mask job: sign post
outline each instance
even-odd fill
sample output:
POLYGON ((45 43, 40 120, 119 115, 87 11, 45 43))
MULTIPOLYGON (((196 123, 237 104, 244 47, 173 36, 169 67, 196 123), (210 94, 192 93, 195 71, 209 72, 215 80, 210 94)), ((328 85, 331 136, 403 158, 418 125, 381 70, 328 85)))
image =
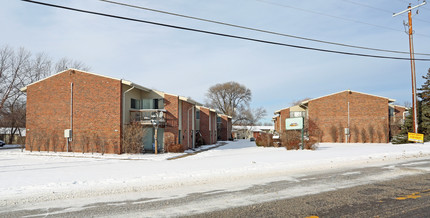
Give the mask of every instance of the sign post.
POLYGON ((296 118, 288 118, 285 120, 286 126, 286 130, 301 130, 301 148, 303 151, 304 147, 304 127, 303 129, 304 118, 302 117, 298 117, 296 118))

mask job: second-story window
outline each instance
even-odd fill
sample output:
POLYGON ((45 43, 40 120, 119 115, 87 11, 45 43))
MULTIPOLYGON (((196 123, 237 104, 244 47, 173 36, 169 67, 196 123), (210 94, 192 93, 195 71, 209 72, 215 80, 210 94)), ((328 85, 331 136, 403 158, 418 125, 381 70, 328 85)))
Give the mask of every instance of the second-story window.
POLYGON ((303 111, 291 111, 290 114, 290 118, 303 117, 305 117, 305 112, 303 111))
POLYGON ((217 123, 221 123, 221 117, 218 116, 217 119, 217 123))
POLYGON ((159 109, 159 99, 153 99, 153 109, 159 109))
POLYGON ((196 119, 200 119, 200 110, 197 110, 196 113, 196 119))
POLYGON ((130 108, 134 109, 138 109, 138 103, 136 99, 131 98, 131 104, 130 108))

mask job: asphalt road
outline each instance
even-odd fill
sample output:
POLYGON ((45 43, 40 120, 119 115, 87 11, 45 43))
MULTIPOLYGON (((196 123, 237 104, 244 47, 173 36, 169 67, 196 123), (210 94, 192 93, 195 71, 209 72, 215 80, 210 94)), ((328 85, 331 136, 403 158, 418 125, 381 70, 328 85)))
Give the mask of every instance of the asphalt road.
POLYGON ((370 167, 361 167, 302 175, 288 175, 282 179, 273 180, 269 181, 265 180, 249 186, 240 186, 241 181, 236 181, 241 188, 233 188, 225 186, 225 182, 221 184, 203 184, 199 187, 187 187, 184 191, 174 187, 167 190, 159 190, 152 193, 124 193, 125 197, 113 195, 108 201, 89 197, 85 199, 72 199, 65 201, 42 202, 27 204, 23 203, 12 208, 0 208, 0 217, 148 217, 176 217, 181 216, 204 217, 357 217, 430 217, 430 158, 370 167), (157 192, 170 193, 167 197, 158 197, 157 192), (130 198, 130 194, 134 194, 138 198, 130 198))
POLYGON ((275 217, 403 217, 407 218, 416 217, 430 217, 430 174, 423 174, 416 176, 410 176, 399 179, 348 188, 295 198, 274 201, 212 212, 194 215, 188 217, 275 217))

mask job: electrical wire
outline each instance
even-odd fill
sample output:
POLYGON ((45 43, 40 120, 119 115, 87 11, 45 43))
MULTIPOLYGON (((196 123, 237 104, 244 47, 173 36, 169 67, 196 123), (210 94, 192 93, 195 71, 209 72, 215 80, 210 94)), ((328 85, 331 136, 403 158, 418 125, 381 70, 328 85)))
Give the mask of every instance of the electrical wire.
MULTIPOLYGON (((402 0, 397 0, 400 2, 410 4, 412 3, 410 1, 402 0)), ((421 9, 428 10, 430 10, 430 9, 423 7, 421 7, 421 9)), ((420 0, 416 1, 419 2, 419 1, 420 0)))
MULTIPOLYGON (((304 37, 288 34, 265 30, 249 27, 234 24, 223 22, 211 20, 208 19, 191 16, 176 13, 165 11, 139 6, 119 2, 107 0, 98 0, 100 1, 117 5, 128 7, 145 10, 165 14, 190 19, 222 25, 243 29, 275 35, 293 38, 303 40, 310 41, 327 44, 340 46, 353 48, 360 49, 376 51, 393 53, 404 54, 410 54, 409 52, 405 52, 392 50, 383 49, 352 45, 341 43, 326 41, 304 37)), ((415 55, 421 55, 430 56, 430 54, 422 53, 415 53, 415 55)))
MULTIPOLYGON (((333 18, 347 21, 357 23, 371 26, 388 30, 399 32, 399 31, 403 32, 403 31, 396 29, 384 26, 374 24, 348 18, 337 16, 320 12, 306 9, 299 8, 297 7, 279 3, 269 1, 265 0, 254 0, 264 3, 274 5, 280 7, 289 8, 302 11, 309 13, 315 14, 319 15, 333 18)), ((418 35, 426 37, 430 37, 429 35, 419 33, 415 33, 415 35, 418 35)))
MULTIPOLYGON (((283 43, 264 40, 259 39, 221 33, 208 31, 197 29, 167 24, 155 22, 133 18, 120 16, 98 12, 85 10, 47 3, 29 0, 20 0, 22 1, 41 5, 73 11, 107 17, 124 20, 137 22, 155 25, 177 29, 189 31, 202 33, 206 34, 238 39, 268 44, 295 48, 322 52, 340 54, 353 56, 357 56, 375 58, 385 59, 402 60, 412 60, 409 58, 396 57, 388 56, 383 56, 367 54, 355 53, 324 49, 283 43)), ((430 61, 430 59, 416 58, 413 60, 422 61, 430 61)))
MULTIPOLYGON (((342 1, 357 5, 364 7, 370 8, 376 10, 387 13, 393 15, 391 14, 395 14, 393 12, 385 9, 380 8, 365 4, 362 3, 349 0, 342 0, 342 1)), ((420 21, 423 22, 430 23, 430 21, 429 21, 422 19, 418 18, 414 18, 414 20, 420 21)))

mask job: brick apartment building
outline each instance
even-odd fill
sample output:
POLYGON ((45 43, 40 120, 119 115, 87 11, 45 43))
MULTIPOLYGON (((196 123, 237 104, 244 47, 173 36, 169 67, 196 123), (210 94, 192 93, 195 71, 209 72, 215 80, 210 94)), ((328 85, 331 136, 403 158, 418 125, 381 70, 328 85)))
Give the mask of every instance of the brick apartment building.
POLYGON ((206 107, 200 106, 198 108, 197 106, 198 112, 199 128, 199 132, 201 135, 204 144, 215 144, 217 141, 217 114, 215 110, 206 107))
POLYGON ((232 137, 231 133, 232 131, 232 123, 231 121, 232 117, 222 114, 218 114, 217 119, 217 128, 218 140, 222 141, 226 141, 233 138, 232 137))
MULTIPOLYGON (((133 122, 138 123, 144 130, 143 148, 147 151, 154 151, 153 145, 155 141, 153 119, 158 121, 158 127, 157 139, 159 151, 165 150, 167 145, 180 144, 185 148, 194 148, 196 139, 195 134, 199 132, 210 136, 206 143, 216 143, 215 126, 216 112, 211 109, 207 110, 212 120, 212 126, 208 125, 208 120, 200 119, 201 112, 199 103, 187 98, 150 89, 128 81, 104 76, 73 69, 68 69, 24 87, 22 91, 27 93, 27 120, 26 127, 27 133, 26 150, 36 150, 36 146, 41 150, 82 152, 82 148, 87 152, 92 149, 96 152, 114 153, 118 154, 122 153, 122 137, 124 126, 133 122), (68 128, 72 130, 70 140, 65 139, 65 132, 68 128), (94 146, 90 150, 89 146, 94 146)), ((232 131, 227 127, 224 131, 232 131)), ((232 134, 221 132, 226 135, 232 134)))
POLYGON ((276 132, 281 132, 285 130, 285 119, 293 117, 305 117, 305 123, 313 125, 313 128, 319 130, 312 133, 318 135, 309 135, 319 142, 337 142, 360 143, 364 142, 383 143, 389 142, 392 125, 394 121, 403 122, 407 108, 391 104, 396 100, 354 91, 347 90, 336 93, 304 101, 300 104, 292 107, 279 110, 275 112, 276 117, 273 117, 276 132))
POLYGON ((294 106, 282 109, 279 110, 274 112, 275 116, 273 118, 274 124, 274 128, 276 132, 280 132, 284 130, 285 130, 285 118, 304 117, 305 117, 305 112, 306 110, 298 105, 297 105, 295 106, 294 106))

